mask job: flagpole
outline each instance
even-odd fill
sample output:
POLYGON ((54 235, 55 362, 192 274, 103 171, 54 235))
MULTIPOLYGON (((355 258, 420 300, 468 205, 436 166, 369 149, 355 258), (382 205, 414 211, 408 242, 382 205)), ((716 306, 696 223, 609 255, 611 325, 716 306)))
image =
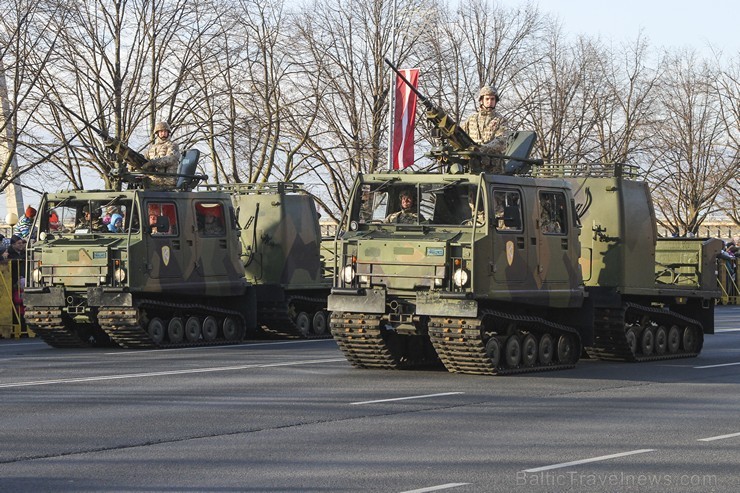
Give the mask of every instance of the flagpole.
MULTIPOLYGON (((390 70, 389 102, 388 119, 388 129, 389 133, 388 140, 388 169, 393 170, 393 143, 395 111, 396 77, 394 72, 390 70)), ((390 58, 395 64, 395 34, 396 22, 397 0, 393 0, 391 16, 391 31, 390 36, 391 48, 390 58)))

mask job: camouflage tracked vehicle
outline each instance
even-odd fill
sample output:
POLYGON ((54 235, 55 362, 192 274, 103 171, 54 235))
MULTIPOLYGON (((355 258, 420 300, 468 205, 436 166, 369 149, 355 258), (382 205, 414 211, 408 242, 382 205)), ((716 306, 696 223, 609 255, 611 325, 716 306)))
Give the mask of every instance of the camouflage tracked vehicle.
POLYGON ((314 199, 297 184, 281 183, 209 185, 205 188, 221 190, 230 194, 237 213, 242 249, 242 261, 247 281, 255 286, 258 309, 258 323, 266 334, 284 337, 330 337, 326 301, 332 284, 331 272, 326 266, 333 266, 333 238, 322 241, 318 215, 314 199))
POLYGON ((359 367, 404 368, 434 363, 438 356, 450 371, 483 374, 499 374, 565 368, 575 365, 583 347, 594 357, 611 360, 638 361, 696 356, 701 350, 704 333, 714 333, 713 306, 719 294, 716 287, 716 256, 721 249, 721 239, 657 239, 652 205, 646 184, 625 175, 623 166, 593 165, 558 169, 560 179, 484 174, 373 174, 358 177, 347 212, 346 227, 338 248, 339 268, 329 301, 332 332, 349 361, 359 367), (388 223, 386 217, 400 208, 399 196, 410 189, 417 198, 414 222, 388 223), (578 190, 574 199, 570 183, 578 190))
POLYGON ((337 252, 338 266, 329 302, 332 333, 347 358, 355 367, 404 368, 442 362, 449 371, 479 374, 502 374, 573 367, 584 348, 599 358, 634 361, 698 355, 703 333, 713 333, 713 301, 717 296, 715 272, 720 240, 675 243, 657 242, 654 213, 647 186, 618 166, 599 166, 601 174, 593 175, 582 167, 551 167, 540 178, 530 173, 531 164, 542 164, 528 158, 536 136, 531 133, 517 132, 504 156, 491 154, 486 148, 475 145, 451 118, 416 91, 442 144, 429 153, 447 173, 363 175, 357 178, 338 235, 337 252), (388 222, 389 215, 401 210, 401 195, 411 193, 416 207, 400 222, 388 222))
POLYGON ((254 328, 254 293, 244 278, 239 258, 239 243, 231 201, 227 194, 214 192, 178 192, 134 189, 126 191, 98 191, 45 194, 40 203, 39 239, 29 251, 31 278, 25 292, 26 320, 30 328, 51 345, 57 347, 77 347, 110 340, 123 347, 166 347, 242 341, 247 328, 254 328), (108 227, 100 217, 108 211, 112 212, 110 224, 121 218, 120 228, 108 227), (48 218, 53 214, 60 222, 51 223, 48 218))

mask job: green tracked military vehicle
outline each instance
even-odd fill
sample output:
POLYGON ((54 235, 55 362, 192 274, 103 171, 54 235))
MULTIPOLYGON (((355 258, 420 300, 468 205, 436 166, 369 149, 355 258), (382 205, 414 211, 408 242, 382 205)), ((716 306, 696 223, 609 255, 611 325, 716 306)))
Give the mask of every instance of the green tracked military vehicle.
POLYGON ((636 361, 696 356, 701 350, 704 333, 713 333, 713 306, 719 294, 716 285, 716 257, 723 243, 716 239, 657 239, 652 203, 645 183, 623 176, 623 166, 560 167, 560 177, 509 176, 490 174, 374 174, 357 177, 337 251, 339 264, 329 303, 332 333, 349 361, 357 367, 403 368, 435 363, 438 357, 449 371, 480 374, 501 374, 573 367, 584 347, 591 356, 607 360, 636 361), (418 204, 405 223, 388 222, 400 208, 400 196, 411 191, 418 204))
POLYGON ((719 294, 716 284, 716 257, 721 249, 721 240, 658 240, 648 186, 624 165, 545 166, 528 158, 536 136, 530 132, 517 132, 504 155, 497 155, 473 142, 450 118, 414 88, 441 143, 430 152, 445 173, 383 173, 357 176, 337 237, 337 268, 329 301, 331 331, 346 357, 354 366, 364 368, 404 368, 441 363, 450 371, 477 374, 501 374, 568 368, 577 363, 583 348, 597 358, 633 361, 696 356, 701 350, 704 333, 713 333, 713 306, 719 294))
POLYGON ((122 347, 163 347, 237 342, 243 339, 247 329, 255 326, 255 293, 244 277, 239 257, 240 246, 234 213, 229 195, 224 193, 132 189, 124 191, 93 191, 46 194, 42 197, 37 228, 38 238, 28 253, 30 278, 25 292, 26 320, 29 327, 53 347, 74 347, 111 341, 122 347), (102 220, 107 211, 112 216, 107 225, 102 220))
POLYGON ((276 183, 205 185, 206 189, 223 191, 230 194, 237 214, 242 248, 241 256, 247 281, 253 285, 256 293, 258 324, 267 335, 285 337, 330 337, 326 302, 332 283, 331 268, 333 264, 333 238, 322 240, 318 214, 314 199, 299 184, 280 182, 276 183))

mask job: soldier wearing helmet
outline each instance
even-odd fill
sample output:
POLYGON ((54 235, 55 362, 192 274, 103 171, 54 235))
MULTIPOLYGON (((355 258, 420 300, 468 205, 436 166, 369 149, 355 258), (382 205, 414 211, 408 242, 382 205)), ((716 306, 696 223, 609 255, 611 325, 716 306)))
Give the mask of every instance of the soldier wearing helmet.
POLYGON ((496 87, 486 85, 481 88, 479 94, 479 107, 477 112, 469 117, 462 123, 461 127, 476 143, 493 152, 499 154, 503 154, 506 149, 510 133, 506 121, 495 109, 500 97, 496 87))
MULTIPOLYGON (((142 167, 146 171, 152 171, 158 173, 169 173, 176 174, 180 160, 180 152, 177 144, 170 140, 171 128, 167 122, 163 121, 157 123, 154 128, 154 142, 146 152, 145 156, 149 161, 142 167)), ((152 175, 148 177, 147 184, 148 188, 158 188, 162 189, 175 188, 177 181, 177 176, 162 176, 152 175)))
POLYGON ((385 223, 415 224, 418 222, 424 222, 425 218, 417 213, 417 208, 415 202, 415 192, 409 189, 403 189, 399 194, 399 201, 401 206, 401 210, 390 214, 385 218, 385 223))

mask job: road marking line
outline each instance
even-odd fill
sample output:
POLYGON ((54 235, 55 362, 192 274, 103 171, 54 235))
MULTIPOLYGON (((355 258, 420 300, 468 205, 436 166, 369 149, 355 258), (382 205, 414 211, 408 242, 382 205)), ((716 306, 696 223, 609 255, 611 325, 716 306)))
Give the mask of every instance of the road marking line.
POLYGON ((715 368, 720 367, 733 366, 740 365, 740 362, 735 362, 733 363, 729 363, 713 365, 702 366, 698 366, 692 367, 695 369, 700 369, 715 368))
POLYGON ((257 346, 287 344, 310 343, 333 341, 332 339, 314 339, 310 340, 288 341, 276 341, 257 343, 251 343, 247 341, 237 344, 213 345, 176 348, 148 349, 136 350, 138 349, 128 350, 122 348, 118 351, 103 353, 107 355, 125 355, 140 354, 159 353, 175 351, 200 350, 207 349, 237 349, 248 348, 257 346))
POLYGON ((706 442, 736 437, 740 436, 740 433, 732 433, 734 434, 730 434, 724 435, 711 437, 707 438, 697 439, 697 441, 702 441, 706 442))
POLYGON ((654 449, 639 449, 641 450, 636 450, 592 458, 562 463, 546 466, 524 470, 523 472, 532 473, 561 468, 577 465, 601 461, 622 457, 656 451, 654 449))
POLYGON ((388 402, 405 400, 418 399, 422 399, 431 397, 446 396, 451 395, 462 394, 465 392, 448 392, 446 393, 430 394, 428 395, 414 396, 395 398, 388 399, 367 401, 357 402, 350 403, 350 405, 358 405, 376 403, 388 402))
POLYGON ((471 483, 449 483, 441 485, 418 489, 413 490, 409 490, 401 493, 423 493, 453 488, 470 484, 471 483))
POLYGON ((740 329, 736 328, 716 328, 715 326, 715 331, 724 332, 740 332, 740 329))
POLYGON ((166 371, 115 375, 74 378, 10 383, 6 384, 0 384, 0 388, 26 387, 57 384, 115 380, 152 377, 159 376, 179 375, 229 371, 274 367, 304 365, 320 363, 339 362, 345 362, 346 358, 339 358, 335 359, 311 360, 304 361, 266 364, 245 365, 221 367, 166 371))

